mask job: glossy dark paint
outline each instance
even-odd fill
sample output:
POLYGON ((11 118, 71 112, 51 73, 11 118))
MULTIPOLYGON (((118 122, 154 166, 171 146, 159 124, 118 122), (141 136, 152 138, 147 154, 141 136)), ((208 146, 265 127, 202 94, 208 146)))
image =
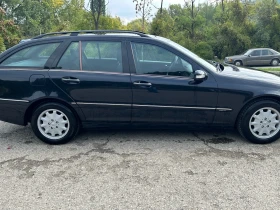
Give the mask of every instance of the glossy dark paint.
POLYGON ((235 71, 230 67, 226 67, 224 71, 219 73, 215 77, 217 81, 219 89, 218 107, 228 107, 232 109, 232 111, 218 114, 215 118, 214 123, 228 125, 233 126, 235 123, 238 115, 243 107, 250 102, 259 98, 269 98, 277 100, 280 100, 280 77, 273 74, 267 73, 260 71, 242 68, 239 67, 240 71, 235 71))
POLYGON ((62 71, 50 70, 49 74, 55 84, 68 95, 72 98, 73 101, 79 102, 79 105, 86 117, 86 121, 95 121, 96 123, 115 122, 130 122, 131 118, 131 113, 132 95, 130 78, 130 74, 113 74, 82 71, 62 71), (70 76, 79 79, 81 83, 77 84, 68 84, 63 82, 61 78, 70 76), (100 103, 98 104, 89 104, 91 103, 100 103))
POLYGON ((214 72, 197 63, 186 55, 174 49, 167 44, 155 39, 126 36, 79 36, 77 37, 67 37, 49 38, 26 42, 10 49, 0 56, 0 63, 15 52, 26 47, 40 43, 61 42, 61 44, 49 59, 44 69, 24 68, 25 69, 0 67, 0 99, 22 100, 26 102, 0 100, 0 120, 16 124, 24 125, 28 122, 33 109, 42 102, 53 100, 62 102, 75 112, 84 126, 127 125, 163 125, 187 124, 216 125, 226 127, 233 127, 242 108, 251 101, 261 97, 270 97, 280 99, 280 78, 274 75, 241 68, 239 72, 233 71, 232 67, 228 67, 222 72, 214 72), (113 40, 122 42, 123 68, 124 73, 111 73, 83 71, 70 71, 56 69, 56 65, 69 44, 73 41, 88 40, 113 40), (176 54, 191 63, 195 70, 205 70, 209 77, 204 82, 195 82, 193 78, 164 76, 136 75, 130 42, 143 42, 158 45, 176 54), (62 77, 72 77, 80 80, 79 84, 67 84, 62 81, 62 77), (151 87, 132 84, 138 81, 151 82, 151 87), (219 110, 214 108, 225 108, 233 110, 219 110))

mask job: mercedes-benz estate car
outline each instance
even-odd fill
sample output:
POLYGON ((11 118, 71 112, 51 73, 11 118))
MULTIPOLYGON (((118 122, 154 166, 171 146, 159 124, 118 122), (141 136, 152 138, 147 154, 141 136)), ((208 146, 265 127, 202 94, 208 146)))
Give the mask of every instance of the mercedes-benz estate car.
POLYGON ((220 65, 214 66, 180 45, 161 37, 130 31, 74 31, 41 35, 13 47, 1 54, 0 59, 0 120, 24 126, 30 123, 35 135, 43 141, 50 144, 60 144, 68 142, 79 132, 80 128, 95 127, 152 127, 167 128, 176 126, 191 127, 212 127, 235 128, 248 140, 255 143, 270 143, 280 138, 280 78, 276 75, 248 69, 220 65))
POLYGON ((279 66, 280 58, 280 53, 272 49, 268 48, 257 48, 253 49, 250 49, 241 55, 229 56, 225 58, 225 63, 237 65, 235 66, 257 66, 266 65, 279 66))

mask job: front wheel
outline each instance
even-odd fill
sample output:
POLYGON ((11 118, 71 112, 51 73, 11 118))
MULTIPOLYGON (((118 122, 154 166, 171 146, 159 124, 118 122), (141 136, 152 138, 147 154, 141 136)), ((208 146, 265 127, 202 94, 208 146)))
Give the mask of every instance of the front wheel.
POLYGON ((238 129, 241 134, 247 139, 253 143, 262 144, 270 143, 277 140, 280 136, 280 105, 275 101, 266 100, 264 101, 259 101, 246 108, 241 115, 239 119, 238 125, 238 129))
POLYGON ((236 66, 242 66, 243 65, 242 61, 235 61, 234 64, 236 66))
POLYGON ((40 139, 46 143, 51 144, 63 144, 68 142, 74 137, 77 132, 78 127, 79 129, 78 123, 75 117, 71 111, 66 107, 60 104, 54 103, 48 103, 40 106, 35 110, 32 116, 31 123, 32 128, 36 136, 40 139))

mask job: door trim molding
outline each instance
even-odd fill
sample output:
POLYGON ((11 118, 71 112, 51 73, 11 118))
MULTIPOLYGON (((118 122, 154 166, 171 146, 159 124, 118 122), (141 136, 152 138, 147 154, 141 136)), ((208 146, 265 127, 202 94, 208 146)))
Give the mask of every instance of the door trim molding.
POLYGON ((0 98, 0 101, 6 101, 19 102, 29 103, 29 101, 27 100, 22 100, 8 99, 0 98))
POLYGON ((104 103, 94 103, 80 102, 74 103, 76 102, 72 102, 72 104, 85 105, 95 105, 100 106, 98 105, 105 106, 123 106, 140 107, 158 108, 163 108, 180 109, 187 109, 204 110, 215 110, 223 112, 230 111, 232 111, 232 109, 228 108, 220 108, 202 107, 197 107, 179 106, 174 106, 156 105, 151 105, 133 104, 122 104, 104 103))

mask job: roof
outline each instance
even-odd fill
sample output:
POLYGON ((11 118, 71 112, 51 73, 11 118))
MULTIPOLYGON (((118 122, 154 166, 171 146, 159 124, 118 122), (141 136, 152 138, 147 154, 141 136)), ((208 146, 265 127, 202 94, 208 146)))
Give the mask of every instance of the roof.
POLYGON ((251 50, 272 50, 272 48, 251 48, 253 49, 248 49, 251 50))
POLYGON ((148 35, 142 32, 137 31, 123 30, 81 30, 79 31, 75 31, 57 32, 49 33, 40 35, 32 38, 33 39, 38 39, 53 36, 72 36, 89 35, 125 35, 136 36, 145 37, 149 37, 148 35))

